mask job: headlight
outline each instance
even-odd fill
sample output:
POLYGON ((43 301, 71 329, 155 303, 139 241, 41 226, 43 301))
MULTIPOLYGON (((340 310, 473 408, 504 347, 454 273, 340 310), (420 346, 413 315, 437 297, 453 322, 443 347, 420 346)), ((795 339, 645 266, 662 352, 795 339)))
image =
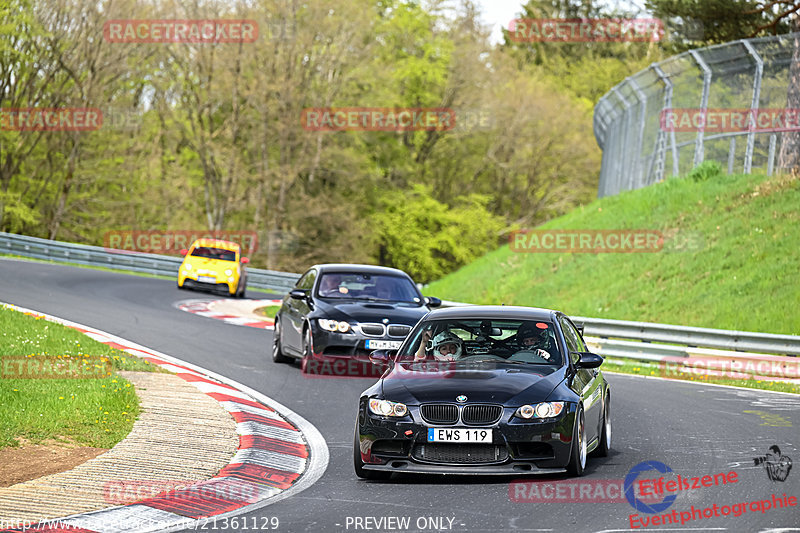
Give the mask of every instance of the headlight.
POLYGON ((543 402, 533 405, 523 405, 515 412, 515 416, 525 419, 538 418, 551 418, 559 415, 562 411, 564 407, 564 402, 543 402))
POLYGON ((350 329, 350 325, 345 321, 338 321, 327 319, 319 319, 318 321, 320 326, 325 330, 333 332, 337 331, 341 333, 347 333, 350 329))
POLYGON ((370 399, 369 404, 370 411, 375 414, 382 416, 404 417, 408 411, 405 404, 378 399, 370 399))
POLYGON ((233 276, 233 271, 230 269, 226 269, 225 271, 225 275, 231 277, 229 276, 233 276))
POLYGON ((187 270, 191 270, 192 266, 192 265, 188 263, 184 265, 184 268, 187 270))

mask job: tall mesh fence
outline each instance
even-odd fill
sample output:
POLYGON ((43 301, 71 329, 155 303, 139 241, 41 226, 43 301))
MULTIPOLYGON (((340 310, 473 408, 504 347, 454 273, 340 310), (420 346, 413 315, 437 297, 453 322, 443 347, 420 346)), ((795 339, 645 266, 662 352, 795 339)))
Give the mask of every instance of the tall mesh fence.
POLYGON ((621 82, 601 98, 594 110, 594 134, 603 152, 598 192, 599 197, 617 194, 621 191, 640 188, 662 180, 667 176, 684 174, 705 160, 718 160, 729 173, 760 170, 772 175, 783 135, 799 135, 796 129, 787 133, 797 121, 787 103, 792 75, 798 70, 799 33, 738 41, 689 51, 654 64, 621 82), (767 110, 783 110, 783 116, 777 116, 767 110))

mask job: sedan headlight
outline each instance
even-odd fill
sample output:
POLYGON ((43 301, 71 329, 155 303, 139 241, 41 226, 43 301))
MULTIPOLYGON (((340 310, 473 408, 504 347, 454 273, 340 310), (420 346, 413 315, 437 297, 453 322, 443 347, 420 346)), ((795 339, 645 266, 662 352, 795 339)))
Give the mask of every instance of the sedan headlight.
POLYGON ((190 270, 192 269, 192 265, 190 263, 186 263, 184 266, 184 267, 186 270, 190 270))
POLYGON ((225 271, 225 275, 231 277, 229 276, 233 276, 233 271, 230 269, 226 269, 225 271))
POLYGON ((407 414, 408 410, 405 404, 386 400, 376 399, 372 398, 369 402, 369 408, 372 413, 382 416, 402 417, 407 414))
POLYGON ((515 416, 525 419, 537 418, 539 419, 556 417, 561 413, 564 407, 564 402, 542 402, 534 405, 523 405, 515 412, 515 416))
POLYGON ((350 329, 350 324, 345 321, 339 321, 327 319, 319 319, 318 321, 321 328, 328 331, 334 332, 347 333, 350 329))

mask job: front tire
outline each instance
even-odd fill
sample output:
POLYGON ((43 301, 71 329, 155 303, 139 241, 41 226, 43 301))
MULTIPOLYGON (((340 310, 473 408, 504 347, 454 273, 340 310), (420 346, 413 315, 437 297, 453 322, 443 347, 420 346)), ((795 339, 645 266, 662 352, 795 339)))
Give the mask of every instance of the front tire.
POLYGON ((610 399, 610 395, 606 392, 606 398, 604 403, 603 420, 599 444, 595 451, 596 456, 607 457, 611 448, 612 427, 611 424, 610 399))
POLYGON ((354 469, 357 476, 362 479, 375 480, 384 480, 389 478, 392 472, 377 471, 367 470, 363 468, 364 464, 362 460, 359 443, 358 432, 358 424, 356 424, 353 447, 354 453, 354 469))
POLYGON ((583 475, 586 463, 587 451, 587 447, 585 425, 585 420, 582 405, 579 405, 575 415, 575 424, 573 433, 571 450, 570 455, 570 460, 567 466, 568 474, 574 477, 579 477, 583 475))
POLYGON ((291 359, 285 355, 282 350, 280 334, 280 323, 276 316, 276 318, 273 333, 273 348, 272 357, 274 362, 280 364, 287 363, 291 362, 291 359))

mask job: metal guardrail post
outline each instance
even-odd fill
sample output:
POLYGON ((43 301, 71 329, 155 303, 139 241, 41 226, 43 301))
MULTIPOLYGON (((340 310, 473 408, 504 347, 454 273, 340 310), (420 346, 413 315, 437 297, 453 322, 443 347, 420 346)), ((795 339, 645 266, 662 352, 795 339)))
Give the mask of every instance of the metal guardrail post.
POLYGON ((760 95, 761 85, 763 74, 763 60, 749 41, 743 39, 741 42, 745 47, 756 62, 756 65, 751 106, 751 111, 753 115, 749 130, 746 149, 744 167, 744 173, 748 175, 751 171, 754 146, 756 121, 760 95))

